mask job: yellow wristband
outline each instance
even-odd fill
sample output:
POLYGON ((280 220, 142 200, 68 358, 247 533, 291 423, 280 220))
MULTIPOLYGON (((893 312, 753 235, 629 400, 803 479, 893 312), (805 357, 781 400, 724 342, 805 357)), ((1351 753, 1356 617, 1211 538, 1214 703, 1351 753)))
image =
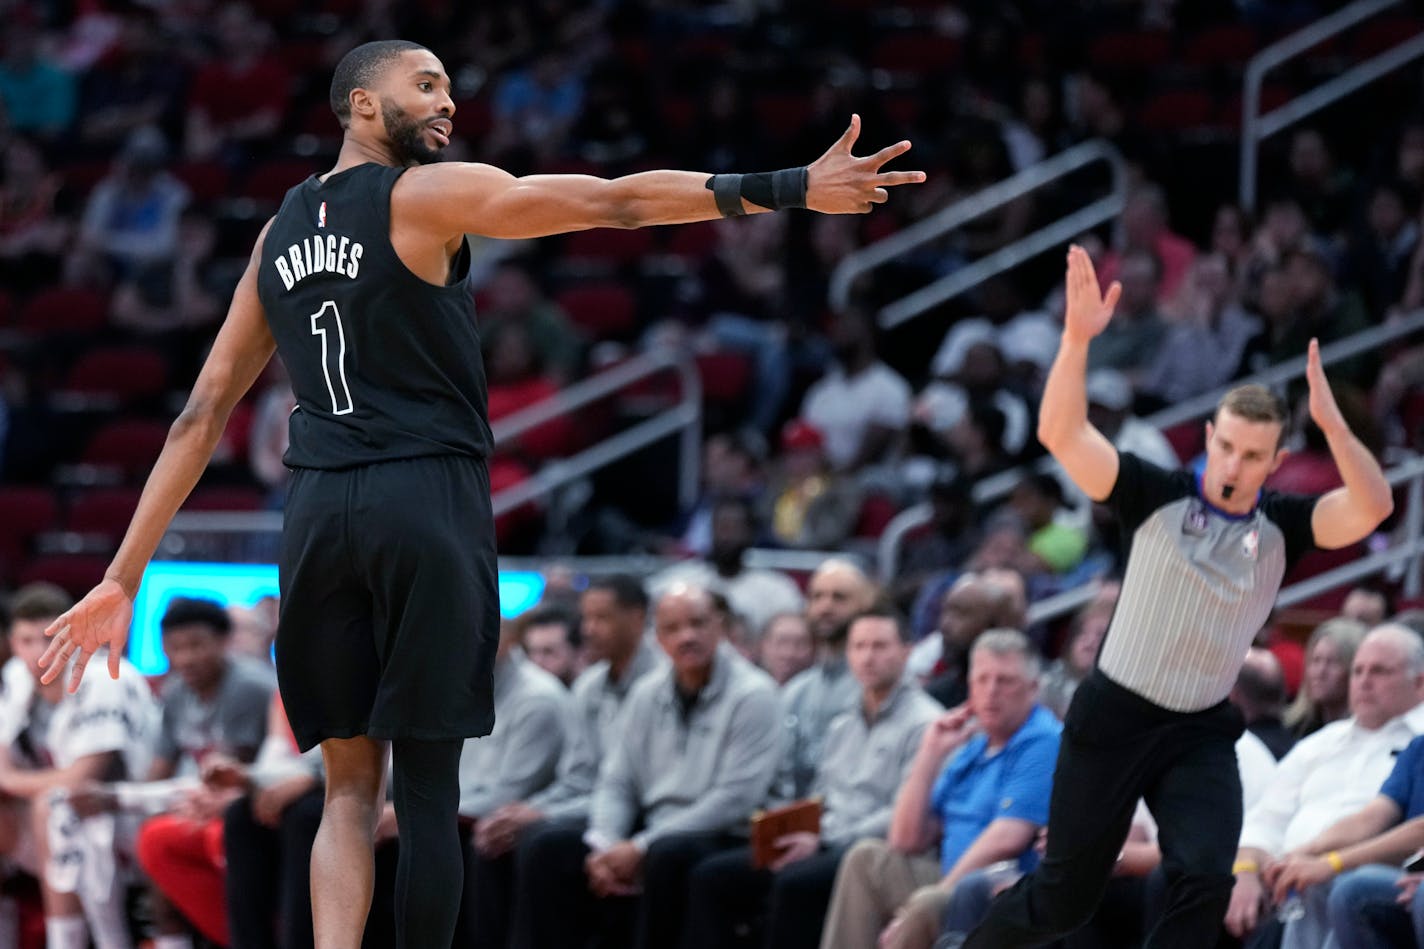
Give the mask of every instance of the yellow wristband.
POLYGON ((1259 866, 1256 861, 1248 860, 1238 860, 1233 864, 1232 871, 1233 875, 1243 873, 1259 873, 1259 866))
POLYGON ((1338 852, 1332 850, 1324 855, 1325 860, 1335 874, 1341 874, 1345 869, 1343 861, 1338 852))

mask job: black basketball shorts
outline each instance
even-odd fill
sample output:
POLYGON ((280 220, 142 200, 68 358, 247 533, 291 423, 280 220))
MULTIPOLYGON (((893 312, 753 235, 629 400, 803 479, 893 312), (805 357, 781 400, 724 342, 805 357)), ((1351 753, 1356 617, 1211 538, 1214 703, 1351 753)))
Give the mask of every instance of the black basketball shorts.
POLYGON ((371 737, 440 740, 488 735, 494 723, 492 674, 499 631, 497 567, 488 473, 484 461, 453 455, 399 460, 338 471, 295 469, 289 482, 279 565, 281 606, 275 661, 282 699, 296 739, 303 751, 327 738, 371 737))

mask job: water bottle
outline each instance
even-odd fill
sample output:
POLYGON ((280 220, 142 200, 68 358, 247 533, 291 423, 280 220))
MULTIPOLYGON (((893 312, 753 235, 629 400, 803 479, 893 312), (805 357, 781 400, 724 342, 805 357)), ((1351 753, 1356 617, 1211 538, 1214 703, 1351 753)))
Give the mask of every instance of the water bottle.
POLYGON ((1283 925, 1302 919, 1306 914, 1306 909, 1304 899, 1296 890, 1292 889, 1288 893, 1285 900, 1281 903, 1277 910, 1277 918, 1283 925))

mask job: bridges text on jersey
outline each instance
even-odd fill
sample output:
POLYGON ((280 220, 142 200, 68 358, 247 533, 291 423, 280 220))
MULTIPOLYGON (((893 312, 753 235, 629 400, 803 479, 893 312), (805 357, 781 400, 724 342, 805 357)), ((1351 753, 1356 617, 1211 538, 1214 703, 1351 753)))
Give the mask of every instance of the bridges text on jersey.
POLYGON ((327 234, 310 236, 289 247, 285 254, 274 258, 273 263, 286 289, 291 290, 299 282, 310 275, 318 273, 343 274, 352 280, 358 276, 363 249, 361 242, 353 242, 347 237, 327 234))

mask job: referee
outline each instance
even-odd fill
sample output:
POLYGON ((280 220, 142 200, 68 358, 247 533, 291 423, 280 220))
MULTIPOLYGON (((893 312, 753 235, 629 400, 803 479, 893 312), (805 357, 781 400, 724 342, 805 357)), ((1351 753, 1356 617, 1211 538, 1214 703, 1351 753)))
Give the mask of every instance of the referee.
POLYGON ((1121 291, 1115 283, 1103 297, 1089 256, 1076 245, 1068 251, 1066 327, 1043 394, 1038 437, 1085 493, 1115 510, 1129 554, 1121 595, 1094 673, 1079 687, 1068 710, 1053 785, 1045 858, 1036 870, 1002 895, 964 945, 976 949, 1041 946, 1085 923, 1099 903, 1128 830, 1136 800, 1144 798, 1157 822, 1168 888, 1165 909, 1143 946, 1209 948, 1217 942, 1232 887, 1231 868, 1242 820, 1241 790, 1233 746, 1243 729, 1242 718, 1226 699, 1254 636, 1269 615, 1283 577, 1296 558, 1312 547, 1341 548, 1367 537, 1392 510, 1391 492, 1374 458, 1349 430, 1331 394, 1314 340, 1310 343, 1307 370, 1311 416, 1325 435, 1345 485, 1317 498, 1282 495, 1261 488, 1286 454, 1279 446, 1286 415, 1281 402, 1262 386, 1242 386, 1226 394, 1206 430, 1206 465, 1201 474, 1165 471, 1117 449, 1086 420, 1085 374, 1089 344, 1107 325, 1121 291))

